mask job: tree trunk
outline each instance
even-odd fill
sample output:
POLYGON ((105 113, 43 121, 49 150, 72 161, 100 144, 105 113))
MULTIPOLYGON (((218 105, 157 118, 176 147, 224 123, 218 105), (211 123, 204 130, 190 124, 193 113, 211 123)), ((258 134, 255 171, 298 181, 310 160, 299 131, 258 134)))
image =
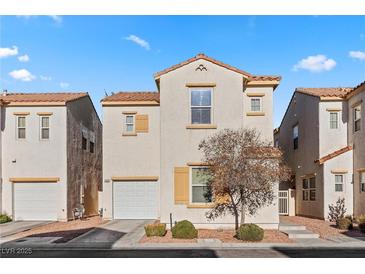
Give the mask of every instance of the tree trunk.
POLYGON ((241 219, 240 223, 242 226, 245 222, 245 207, 244 203, 241 203, 241 219))
POLYGON ((235 222, 235 230, 237 231, 239 228, 239 214, 235 206, 234 208, 235 222))

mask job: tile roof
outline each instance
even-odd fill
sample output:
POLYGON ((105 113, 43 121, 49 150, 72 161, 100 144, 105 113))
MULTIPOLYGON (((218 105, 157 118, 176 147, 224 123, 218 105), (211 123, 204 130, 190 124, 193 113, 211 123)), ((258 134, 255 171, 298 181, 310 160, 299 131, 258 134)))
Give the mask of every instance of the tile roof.
POLYGON ((159 102, 160 100, 160 94, 157 92, 146 91, 138 92, 127 92, 123 91, 125 92, 119 92, 106 97, 102 100, 102 102, 106 102, 127 101, 125 102, 132 101, 152 101, 159 102))
POLYGON ((256 75, 249 77, 249 80, 252 81, 280 81, 282 77, 281 76, 267 75, 256 75))
POLYGON ((358 85, 351 90, 351 91, 347 96, 347 98, 349 98, 358 93, 358 92, 360 88, 365 86, 365 81, 364 81, 358 85))
POLYGON ((351 92, 352 88, 348 88, 338 87, 336 88, 296 88, 295 92, 299 92, 301 93, 310 95, 318 97, 336 97, 345 98, 347 94, 351 92))
POLYGON ((351 146, 347 146, 343 148, 333 152, 317 160, 314 161, 317 163, 322 164, 327 161, 340 155, 353 149, 352 148, 351 146))
POLYGON ((78 99, 83 97, 88 96, 88 93, 68 93, 62 92, 64 93, 9 93, 6 95, 0 95, 1 98, 5 101, 11 103, 39 103, 48 102, 52 103, 55 102, 64 103, 78 99))

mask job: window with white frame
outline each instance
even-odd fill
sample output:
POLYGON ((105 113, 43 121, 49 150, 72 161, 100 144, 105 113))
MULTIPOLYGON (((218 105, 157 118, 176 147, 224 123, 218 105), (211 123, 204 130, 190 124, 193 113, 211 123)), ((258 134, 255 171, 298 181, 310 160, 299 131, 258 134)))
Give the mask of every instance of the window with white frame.
POLYGON ((125 120, 124 131, 127 133, 134 133, 135 131, 135 115, 132 115, 128 114, 126 115, 125 116, 125 120))
POLYGON ((250 102, 251 100, 251 112, 262 112, 262 98, 260 97, 251 97, 250 102))
POLYGON ((312 200, 310 201, 315 201, 316 199, 316 184, 315 177, 312 177, 308 178, 304 178, 302 182, 302 189, 303 187, 302 194, 302 199, 305 201, 312 200))
POLYGON ((337 112, 331 112, 329 113, 330 115, 330 129, 338 129, 339 125, 339 113, 337 112))
POLYGON ((190 96, 191 118, 191 124, 211 124, 212 122, 212 89, 210 88, 193 88, 195 89, 190 89, 190 96))
POLYGON ((361 128, 361 104, 357 105, 357 106, 353 108, 353 116, 354 132, 355 132, 359 131, 361 128))
POLYGON ((40 116, 40 137, 42 140, 46 140, 50 138, 50 117, 48 116, 40 116))
POLYGON ((26 137, 26 117, 24 116, 17 116, 17 139, 25 139, 26 137))
POLYGON ((298 138, 299 140, 299 129, 298 125, 297 125, 293 127, 293 146, 294 150, 298 149, 298 144, 299 146, 298 140, 299 142, 298 138))
POLYGON ((340 174, 336 174, 335 177, 335 191, 338 192, 343 192, 344 176, 345 175, 340 174))
POLYGON ((365 192, 365 171, 361 171, 363 172, 360 172, 360 188, 361 192, 365 192))
POLYGON ((209 181, 211 178, 210 172, 208 167, 192 167, 191 171, 191 202, 194 203, 207 203, 212 202, 212 197, 209 186, 209 181))

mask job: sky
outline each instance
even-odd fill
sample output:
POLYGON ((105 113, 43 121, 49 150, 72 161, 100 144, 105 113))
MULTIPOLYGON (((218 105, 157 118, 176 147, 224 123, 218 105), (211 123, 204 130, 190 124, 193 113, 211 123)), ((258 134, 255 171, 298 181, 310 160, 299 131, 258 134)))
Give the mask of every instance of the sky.
POLYGON ((192 57, 201 52, 223 62, 254 74, 281 75, 283 79, 274 93, 274 125, 279 126, 291 97, 296 87, 352 87, 365 80, 365 16, 0 16, 0 88, 13 92, 89 92, 100 117, 101 111, 100 100, 108 93, 122 91, 156 91, 156 86, 153 77, 154 73, 192 57))

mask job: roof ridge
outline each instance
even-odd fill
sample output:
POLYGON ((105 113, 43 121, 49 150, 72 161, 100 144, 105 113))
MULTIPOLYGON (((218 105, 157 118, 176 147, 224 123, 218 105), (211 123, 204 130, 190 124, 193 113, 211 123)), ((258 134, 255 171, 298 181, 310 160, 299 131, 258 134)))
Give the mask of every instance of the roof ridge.
POLYGON ((348 145, 340 149, 334 151, 324 156, 317 160, 315 160, 315 163, 323 164, 325 162, 340 155, 353 149, 352 146, 348 146, 348 145))

